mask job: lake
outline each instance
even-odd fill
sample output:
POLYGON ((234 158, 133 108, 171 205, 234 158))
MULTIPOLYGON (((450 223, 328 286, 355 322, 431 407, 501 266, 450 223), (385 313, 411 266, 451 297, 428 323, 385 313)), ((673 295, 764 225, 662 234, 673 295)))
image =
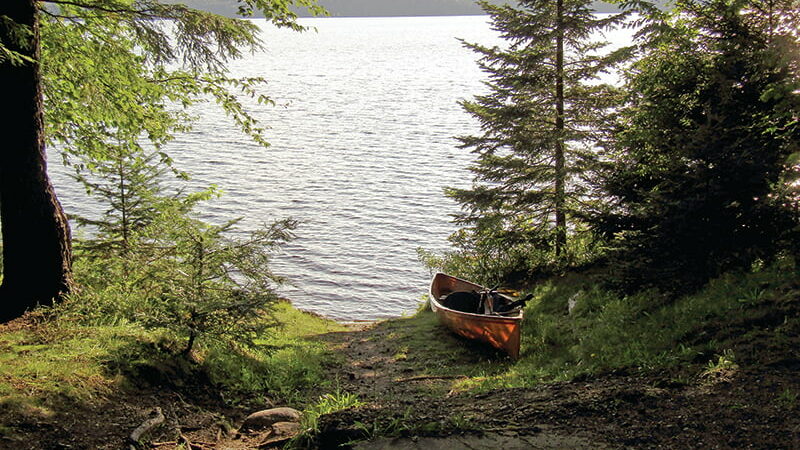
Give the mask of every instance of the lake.
MULTIPOLYGON (((353 18, 316 18, 299 20, 316 31, 297 33, 261 25, 267 49, 230 64, 233 76, 261 76, 270 82, 264 91, 276 101, 276 106, 249 104, 252 113, 268 127, 269 149, 260 148, 241 134, 214 104, 192 108, 199 119, 193 131, 181 136, 167 148, 179 168, 192 174, 192 187, 203 188, 215 183, 226 192, 223 197, 201 208, 203 218, 218 223, 242 216, 241 228, 247 230, 279 218, 292 217, 302 221, 295 240, 274 258, 273 269, 293 283, 279 290, 298 307, 341 321, 376 320, 415 311, 427 289, 431 273, 417 261, 417 247, 440 251, 447 248, 447 238, 455 229, 450 220, 460 207, 442 194, 445 186, 464 187, 472 182, 467 167, 473 159, 470 151, 458 149, 454 136, 478 132, 478 124, 460 108, 458 101, 484 92, 483 75, 475 63, 475 53, 463 48, 457 38, 489 45, 501 42, 484 16, 353 18)), ((90 216, 100 211, 51 154, 51 175, 67 212, 90 216)), ((627 37, 612 36, 612 41, 625 42, 627 37)))
MULTIPOLYGON (((270 81, 264 92, 275 100, 276 106, 250 104, 252 113, 268 127, 269 149, 261 148, 244 137, 214 104, 192 109, 200 118, 193 131, 179 137, 167 149, 180 168, 190 173, 195 188, 217 184, 225 195, 202 208, 203 218, 216 222, 242 216, 241 229, 250 229, 279 218, 292 217, 302 221, 295 240, 274 258, 273 269, 293 283, 279 290, 297 306, 341 321, 371 320, 396 316, 415 310, 427 289, 430 273, 417 261, 416 248, 441 250, 447 247, 446 237, 455 229, 449 219, 459 206, 442 194, 445 186, 467 186, 470 152, 457 149, 454 136, 475 132, 478 125, 458 106, 458 101, 482 92, 481 74, 472 52, 462 47, 456 37, 487 44, 497 40, 484 15, 456 17, 343 18, 300 19, 302 24, 317 29, 302 34, 262 25, 265 50, 230 64, 234 76, 260 76, 270 81)), ((99 211, 51 155, 51 171, 57 191, 68 213, 91 215, 99 211)))

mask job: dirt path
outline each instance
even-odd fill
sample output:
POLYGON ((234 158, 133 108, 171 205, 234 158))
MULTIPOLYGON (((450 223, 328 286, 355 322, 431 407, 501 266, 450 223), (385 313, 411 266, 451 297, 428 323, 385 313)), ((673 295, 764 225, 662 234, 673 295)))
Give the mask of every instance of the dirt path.
POLYGON ((472 345, 431 326, 421 329, 418 322, 400 320, 380 323, 364 329, 323 336, 342 355, 341 364, 333 369, 341 391, 356 393, 366 406, 322 417, 319 445, 327 449, 348 442, 360 449, 393 448, 397 449, 584 448, 800 448, 800 421, 797 398, 800 388, 800 359, 791 354, 755 369, 745 366, 689 378, 671 373, 613 373, 577 381, 545 384, 527 389, 499 389, 481 393, 467 393, 454 388, 468 376, 475 376, 475 367, 508 366, 511 362, 499 355, 481 348, 428 358, 414 353, 421 339, 450 340, 456 348, 472 345))
MULTIPOLYGON (((503 355, 455 337, 439 326, 430 314, 393 320, 320 336, 339 354, 338 363, 330 367, 331 379, 338 391, 356 394, 365 406, 321 417, 317 448, 336 448, 345 442, 358 449, 449 449, 614 448, 800 448, 800 332, 784 336, 781 342, 726 328, 741 338, 736 351, 738 365, 700 376, 703 367, 683 368, 681 372, 616 372, 568 382, 542 384, 526 389, 493 388, 480 393, 466 390, 464 384, 475 378, 488 378, 513 368, 513 362, 503 355)), ((84 404, 67 404, 51 408, 55 413, 12 414, 11 409, 0 410, 0 425, 18 430, 19 437, 0 439, 1 449, 128 448, 127 437, 158 406, 167 418, 162 431, 151 436, 151 448, 262 448, 263 437, 229 433, 255 405, 230 408, 207 384, 198 381, 197 385, 175 389, 163 383, 84 404)), ((319 394, 332 391, 327 386, 319 394)))

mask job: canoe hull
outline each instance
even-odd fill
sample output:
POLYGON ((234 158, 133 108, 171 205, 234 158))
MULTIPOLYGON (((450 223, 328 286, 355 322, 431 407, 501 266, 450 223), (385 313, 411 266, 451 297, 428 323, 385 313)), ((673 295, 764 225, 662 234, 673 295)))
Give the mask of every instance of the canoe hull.
POLYGON ((443 297, 452 292, 461 291, 482 290, 484 287, 474 283, 441 273, 437 273, 432 280, 430 290, 430 302, 431 308, 440 322, 454 332, 466 338, 476 340, 487 343, 498 349, 505 351, 514 359, 518 359, 520 350, 520 327, 523 316, 521 309, 517 315, 505 316, 474 314, 449 309, 440 303, 443 297))

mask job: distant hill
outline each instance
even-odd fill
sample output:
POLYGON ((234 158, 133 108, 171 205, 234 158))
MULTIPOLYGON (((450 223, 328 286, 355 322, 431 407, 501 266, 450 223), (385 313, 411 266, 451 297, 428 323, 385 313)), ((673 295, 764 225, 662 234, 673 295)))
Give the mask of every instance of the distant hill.
MULTIPOLYGON (((333 17, 373 17, 396 16, 427 16, 450 15, 480 15, 484 13, 474 0, 319 0, 319 4, 326 8, 333 17)), ((168 0, 175 3, 184 3, 191 7, 233 17, 236 12, 236 2, 232 0, 168 0)), ((600 12, 614 11, 614 7, 606 3, 596 2, 597 8, 600 12)), ((497 3, 513 3, 513 0, 497 0, 497 3)), ((307 16, 304 11, 299 11, 301 16, 307 16)))

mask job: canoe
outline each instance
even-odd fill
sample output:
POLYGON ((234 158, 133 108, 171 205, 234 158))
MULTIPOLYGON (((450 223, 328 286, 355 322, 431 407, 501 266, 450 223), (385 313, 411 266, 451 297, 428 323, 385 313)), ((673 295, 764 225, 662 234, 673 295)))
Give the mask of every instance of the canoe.
POLYGON ((466 338, 487 343, 498 349, 505 351, 514 359, 518 359, 520 350, 520 327, 523 317, 523 313, 521 309, 510 315, 498 315, 476 314, 454 310, 442 305, 443 300, 452 292, 465 291, 480 291, 485 289, 483 286, 442 273, 437 273, 432 279, 430 287, 430 303, 432 311, 437 315, 439 321, 453 332, 466 338))

